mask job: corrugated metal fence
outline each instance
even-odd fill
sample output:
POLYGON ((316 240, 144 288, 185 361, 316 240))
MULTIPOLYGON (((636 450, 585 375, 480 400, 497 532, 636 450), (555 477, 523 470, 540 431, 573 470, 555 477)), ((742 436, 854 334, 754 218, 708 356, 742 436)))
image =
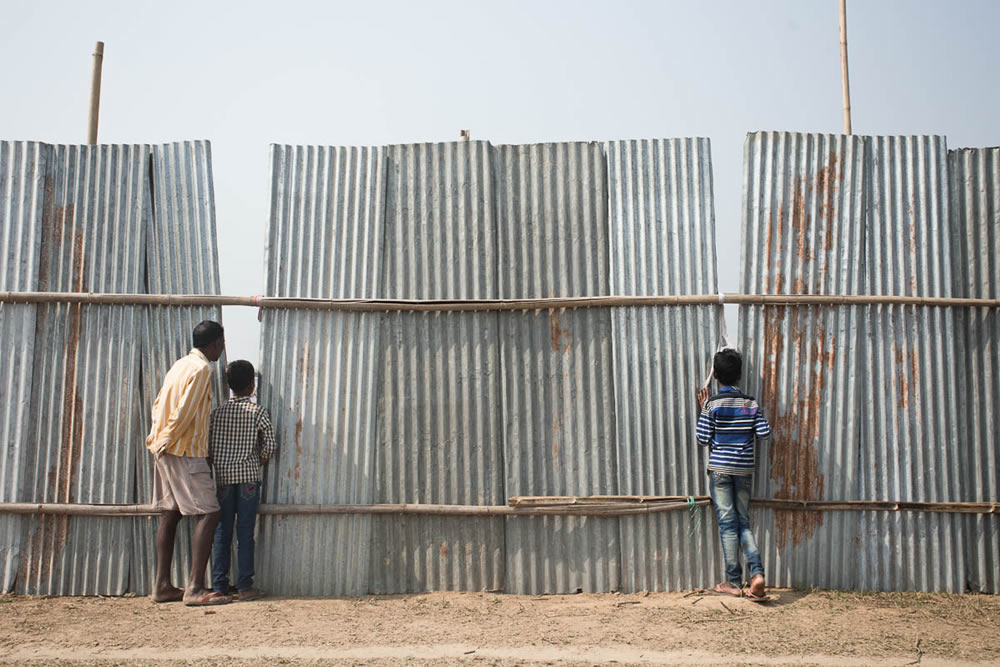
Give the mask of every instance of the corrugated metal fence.
MULTIPOLYGON (((693 397, 718 340, 720 305, 446 313, 264 310, 260 399, 271 411, 282 447, 266 471, 264 502, 303 504, 409 503, 501 505, 514 495, 705 495, 704 455, 695 447, 693 397)), ((704 138, 505 146, 474 142, 355 148, 273 146, 267 295, 333 298, 497 299, 565 296, 707 294, 718 289, 710 148, 704 138)), ((999 312, 920 306, 742 306, 739 313, 747 390, 762 398, 775 435, 760 453, 755 496, 807 500, 996 501, 998 496, 999 312)), ((1000 297, 1000 149, 949 150, 941 137, 875 137, 757 133, 746 140, 742 292, 1000 297)), ((568 516, 265 515, 261 519, 257 569, 260 586, 283 595, 351 595, 449 589, 547 593, 689 589, 714 583, 722 568, 711 509, 611 518, 568 516)), ((220 317, 219 308, 0 304, 0 344, 13 355, 0 369, 1 502, 148 503, 152 462, 142 446, 152 400, 172 360, 184 355, 195 322, 220 317)), ((210 149, 206 141, 154 146, 56 146, 4 141, 0 145, 0 290, 219 293, 210 149)), ((980 515, 754 509, 757 533, 772 584, 854 589, 1000 592, 1000 516, 980 515)), ((149 592, 156 519, 0 515, 0 584, 5 591, 58 594, 149 592)), ((190 532, 180 531, 174 562, 174 579, 181 580, 189 564, 190 532)))
MULTIPOLYGON (((757 496, 811 500, 978 501, 997 500, 997 407, 996 376, 997 311, 915 306, 740 307, 742 344, 747 356, 747 385, 768 410, 774 430, 771 443, 759 460, 757 496)), ((855 137, 758 132, 747 137, 745 167, 743 293, 843 294, 982 297, 997 295, 998 219, 997 150, 948 151, 944 137, 855 137)), ((853 589, 1000 592, 997 587, 998 517, 909 512, 797 512, 757 510, 757 523, 771 580, 778 585, 853 589)))
MULTIPOLYGON (((54 304, 1 306, 0 341, 15 357, 0 370, 4 389, 0 418, 4 452, 0 474, 0 496, 4 501, 121 504, 149 502, 152 460, 143 447, 151 403, 170 364, 189 349, 191 329, 204 316, 220 319, 219 309, 54 304)), ((219 293, 211 184, 210 150, 206 141, 158 146, 131 145, 67 146, 25 142, 0 142, 0 227, 4 238, 0 290, 144 293, 219 293)), ((148 593, 153 557, 154 519, 0 515, 0 560, 3 590, 46 595, 148 593)), ((175 568, 179 574, 191 549, 179 548, 175 568)))
MULTIPOLYGON (((508 496, 705 492, 688 412, 675 407, 689 404, 717 340, 720 307, 705 307, 470 313, 265 313, 261 401, 272 409, 283 447, 267 475, 266 502, 505 504, 508 496)), ((700 293, 716 291, 710 154, 708 140, 678 140, 497 146, 480 141, 357 149, 274 146, 268 261, 268 293, 285 296, 474 299, 700 293)), ((550 517, 304 516, 264 518, 261 530, 260 584, 287 593, 349 594, 441 590, 502 590, 521 593, 654 589, 700 586, 710 580, 718 561, 710 516, 700 507, 695 514, 636 518, 550 517), (691 533, 699 557, 690 558, 691 533)))

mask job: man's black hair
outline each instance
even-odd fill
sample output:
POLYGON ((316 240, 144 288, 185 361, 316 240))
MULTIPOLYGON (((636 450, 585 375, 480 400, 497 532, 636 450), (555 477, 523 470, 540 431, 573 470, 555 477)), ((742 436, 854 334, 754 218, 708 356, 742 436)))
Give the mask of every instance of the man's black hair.
POLYGON ((242 391, 251 385, 254 380, 254 367, 251 362, 244 360, 238 360, 230 363, 227 369, 227 381, 230 389, 236 392, 242 391))
POLYGON ((742 373, 742 358, 739 352, 733 349, 727 348, 716 353, 713 362, 713 368, 715 377, 721 385, 734 385, 740 380, 742 373))
POLYGON ((209 320, 204 320, 195 327, 192 334, 193 346, 200 349, 208 346, 220 339, 224 334, 224 329, 219 323, 209 320))

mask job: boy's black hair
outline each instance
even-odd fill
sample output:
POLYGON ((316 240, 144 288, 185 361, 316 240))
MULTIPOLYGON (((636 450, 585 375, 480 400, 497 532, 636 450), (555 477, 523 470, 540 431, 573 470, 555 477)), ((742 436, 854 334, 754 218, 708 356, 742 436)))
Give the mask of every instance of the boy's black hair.
POLYGON ((719 351, 715 354, 713 362, 713 368, 715 377, 721 385, 734 385, 740 380, 742 373, 742 358, 739 352, 734 349, 727 348, 719 351))
POLYGON ((239 392, 249 387, 254 380, 254 367, 251 362, 244 360, 232 361, 228 366, 226 375, 228 384, 231 390, 235 392, 239 392))
POLYGON ((200 349, 208 346, 215 342, 224 335, 224 329, 219 323, 209 320, 204 320, 194 328, 192 336, 193 346, 200 349))

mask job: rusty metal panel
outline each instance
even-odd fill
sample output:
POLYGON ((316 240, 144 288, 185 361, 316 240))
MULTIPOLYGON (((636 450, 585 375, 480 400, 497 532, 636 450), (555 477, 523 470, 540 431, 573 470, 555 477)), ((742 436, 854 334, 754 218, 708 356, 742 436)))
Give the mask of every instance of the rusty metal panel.
MULTIPOLYGON (((606 308, 501 314, 499 330, 504 420, 504 458, 507 495, 571 495, 616 494, 618 490, 612 348, 611 313, 606 308)), ((602 144, 570 143, 496 147, 500 298, 605 295, 609 294, 607 184, 607 170, 602 144)), ((558 593, 617 590, 621 587, 619 521, 615 518, 571 517, 507 518, 505 591, 517 593, 558 593)))
MULTIPOLYGON (((37 291, 47 163, 49 154, 48 146, 33 142, 5 142, 0 142, 0 274, 0 291, 37 291)), ((0 434, 3 450, 0 460, 0 501, 9 502, 25 501, 33 489, 26 483, 25 472, 32 422, 31 406, 37 306, 26 304, 2 304, 0 308, 0 349, 7 350, 7 357, 0 370, 0 434)), ((25 529, 28 519, 13 515, 0 515, 0 593, 13 592, 25 542, 25 529)))
MULTIPOLYGON (((32 391, 32 422, 26 483, 31 501, 112 504, 135 503, 133 480, 135 441, 138 433, 134 405, 139 383, 138 348, 124 343, 134 335, 139 319, 137 306, 38 305, 32 391)), ((49 146, 38 267, 38 290, 62 292, 140 292, 143 284, 143 219, 146 189, 147 149, 143 146, 49 146)), ((29 594, 123 594, 128 586, 130 563, 128 544, 132 529, 128 520, 107 518, 36 516, 31 518, 17 589, 29 594)))
MULTIPOLYGON (((757 397, 773 427, 770 442, 759 444, 753 496, 815 500, 836 500, 857 498, 859 442, 862 427, 856 378, 862 376, 861 346, 865 312, 859 307, 774 307, 740 306, 740 347, 744 355, 744 391, 757 397)), ((833 135, 763 132, 749 134, 745 145, 741 291, 745 293, 859 294, 864 284, 865 195, 867 168, 864 138, 833 135)), ((858 584, 858 567, 844 565, 855 562, 858 532, 856 514, 832 512, 817 513, 753 510, 755 532, 770 584, 781 586, 816 586, 850 589, 858 584)))
MULTIPOLYGON (((703 456, 695 441, 693 425, 697 415, 694 397, 717 344, 722 306, 612 308, 615 397, 619 483, 620 493, 632 495, 702 495, 708 492, 703 456)), ((713 293, 717 292, 714 217, 710 144, 708 138, 608 142, 605 147, 608 162, 611 294, 633 296, 713 293)), ((711 586, 723 568, 711 507, 699 507, 690 511, 621 518, 622 587, 627 593, 642 590, 669 591, 711 586)))
MULTIPOLYGON (((278 454, 265 470, 263 501, 270 503, 335 504, 370 504, 374 497, 374 453, 381 314, 265 310, 262 329, 260 403, 270 411, 278 441, 278 454)), ((380 148, 341 148, 274 145, 271 156, 271 193, 267 256, 267 295, 337 298, 378 296, 383 240, 384 150, 380 148)), ((286 595, 363 595, 368 590, 372 518, 360 516, 263 516, 260 520, 257 569, 259 585, 267 590, 286 595)))
MULTIPOLYGON (((376 503, 504 504, 497 313, 388 313, 382 321, 382 378, 378 414, 375 484, 376 503)), ((383 266, 385 296, 396 298, 443 299, 497 298, 496 206, 491 147, 486 141, 389 146, 386 156, 385 258, 383 266)), ((379 593, 443 590, 494 590, 503 588, 504 550, 503 519, 472 517, 377 516, 373 520, 370 590, 379 593)))
MULTIPOLYGON (((862 437, 862 496, 871 498, 910 501, 952 501, 962 493, 962 472, 955 449, 962 442, 959 397, 959 348, 956 344, 956 311, 945 308, 874 306, 867 308, 865 393, 862 401, 865 427, 862 437)), ((871 202, 867 248, 868 288, 872 294, 951 296, 953 287, 949 187, 946 143, 944 137, 872 137, 871 202)), ((862 517, 859 586, 864 589, 963 592, 965 587, 964 517, 952 514, 864 513, 862 517)))
MULTIPOLYGON (((220 285, 210 143, 205 140, 151 146, 151 212, 147 215, 145 257, 147 267, 146 292, 152 294, 220 294, 220 285)), ((142 376, 141 437, 134 442, 137 497, 139 502, 149 502, 152 496, 153 459, 144 446, 144 439, 150 428, 151 408, 166 373, 175 361, 188 353, 192 346, 193 327, 206 318, 222 322, 221 307, 147 307, 143 312, 142 376)), ((155 565, 155 531, 158 519, 134 519, 132 588, 135 593, 149 594, 155 565)), ((186 581, 190 565, 192 520, 183 520, 178 529, 172 568, 173 582, 186 581)), ((224 356, 215 366, 214 404, 229 396, 223 380, 224 356)))
MULTIPOLYGON (((1000 308, 964 309, 959 314, 957 338, 965 347, 965 363, 961 387, 965 392, 960 401, 964 409, 960 417, 966 427, 956 448, 963 471, 959 500, 996 501, 1000 496, 1000 375, 1000 308)), ((948 154, 951 185, 952 262, 955 296, 1000 299, 1000 197, 1000 148, 953 150, 948 154)), ((974 515, 966 518, 966 589, 986 593, 1000 594, 1000 515, 974 515)))

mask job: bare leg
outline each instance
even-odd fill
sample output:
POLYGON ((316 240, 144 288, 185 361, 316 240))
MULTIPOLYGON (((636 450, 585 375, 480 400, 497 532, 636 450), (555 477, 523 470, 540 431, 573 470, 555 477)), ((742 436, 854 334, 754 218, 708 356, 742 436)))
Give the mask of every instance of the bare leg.
POLYGON ((157 532, 156 541, 157 563, 156 576, 152 596, 155 601, 161 602, 177 600, 181 599, 183 591, 171 585, 170 580, 170 574, 177 526, 181 518, 180 512, 176 510, 162 511, 157 532))
POLYGON ((205 583, 205 573, 209 556, 211 552, 216 528, 221 512, 217 511, 212 513, 201 515, 198 520, 192 540, 192 564, 184 599, 200 598, 212 592, 210 587, 206 588, 205 583))

